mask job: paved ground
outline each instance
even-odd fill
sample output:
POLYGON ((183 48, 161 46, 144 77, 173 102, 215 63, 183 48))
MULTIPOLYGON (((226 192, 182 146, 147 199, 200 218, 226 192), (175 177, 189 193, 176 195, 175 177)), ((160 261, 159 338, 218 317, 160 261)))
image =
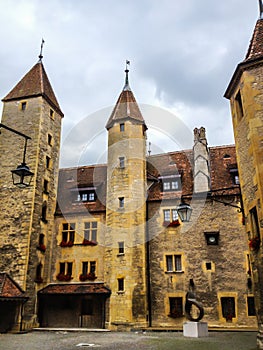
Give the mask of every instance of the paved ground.
POLYGON ((93 348, 112 350, 139 350, 143 349, 152 350, 242 350, 256 350, 256 332, 209 332, 209 338, 187 338, 183 336, 182 332, 126 332, 76 332, 58 331, 54 332, 42 331, 34 331, 34 332, 23 334, 0 334, 0 350, 73 350, 93 348))

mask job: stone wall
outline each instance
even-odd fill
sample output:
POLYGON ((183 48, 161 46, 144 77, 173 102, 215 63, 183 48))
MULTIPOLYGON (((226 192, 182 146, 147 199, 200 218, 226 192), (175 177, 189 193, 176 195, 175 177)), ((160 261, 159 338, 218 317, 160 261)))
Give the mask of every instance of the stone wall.
POLYGON ((181 327, 186 320, 184 314, 180 317, 171 317, 170 312, 169 298, 180 297, 185 303, 185 296, 188 290, 194 290, 197 300, 201 301, 205 310, 204 321, 208 322, 209 326, 222 327, 256 327, 256 316, 248 317, 247 310, 247 296, 251 295, 252 291, 248 289, 247 284, 248 273, 247 258, 248 251, 246 235, 242 223, 242 215, 235 208, 227 207, 222 204, 207 200, 205 202, 196 200, 191 206, 204 206, 199 217, 193 212, 190 223, 182 223, 176 227, 166 227, 162 226, 163 218, 163 209, 174 208, 178 205, 175 201, 162 201, 162 203, 149 203, 149 213, 159 211, 159 215, 149 222, 150 248, 150 264, 152 311, 152 327, 181 327), (230 321, 225 319, 222 314, 221 297, 234 297, 236 304, 236 316, 230 321), (182 255, 182 271, 167 272, 166 255, 182 255), (218 233, 218 245, 207 245, 206 234, 218 233))

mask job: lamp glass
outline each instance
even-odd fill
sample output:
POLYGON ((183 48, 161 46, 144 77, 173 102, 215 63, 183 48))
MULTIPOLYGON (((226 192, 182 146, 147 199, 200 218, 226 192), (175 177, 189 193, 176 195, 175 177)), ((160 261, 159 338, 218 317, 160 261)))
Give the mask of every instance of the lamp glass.
POLYGON ((27 165, 22 163, 22 164, 17 167, 16 169, 11 171, 13 180, 13 184, 21 188, 28 187, 30 184, 32 180, 34 173, 32 173, 27 165))
POLYGON ((191 206, 185 203, 181 203, 177 209, 178 214, 182 222, 189 222, 191 217, 192 210, 191 206))

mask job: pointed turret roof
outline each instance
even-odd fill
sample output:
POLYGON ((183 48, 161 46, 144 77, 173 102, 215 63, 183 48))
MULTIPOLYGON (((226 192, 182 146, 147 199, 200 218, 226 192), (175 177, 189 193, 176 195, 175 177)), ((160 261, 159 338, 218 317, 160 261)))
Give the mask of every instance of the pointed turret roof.
POLYGON ((250 69, 252 67, 262 64, 263 60, 263 5, 262 0, 259 0, 260 10, 260 14, 259 18, 256 23, 252 38, 245 58, 242 62, 238 64, 230 82, 224 95, 224 97, 230 99, 235 88, 244 70, 250 69))
POLYGON ((248 51, 245 58, 245 61, 252 60, 259 58, 263 58, 263 20, 261 17, 257 22, 255 27, 253 35, 249 46, 248 51))
POLYGON ((128 76, 129 71, 127 68, 125 71, 126 75, 125 80, 125 84, 123 89, 111 114, 111 115, 106 125, 107 131, 113 126, 115 122, 119 123, 124 122, 128 120, 132 121, 133 123, 140 124, 144 125, 147 130, 145 122, 138 105, 129 85, 129 81, 128 76))
POLYGON ((64 116, 61 110, 45 70, 42 62, 41 58, 31 69, 17 84, 2 100, 4 102, 15 100, 19 100, 33 97, 42 96, 62 117, 64 116))

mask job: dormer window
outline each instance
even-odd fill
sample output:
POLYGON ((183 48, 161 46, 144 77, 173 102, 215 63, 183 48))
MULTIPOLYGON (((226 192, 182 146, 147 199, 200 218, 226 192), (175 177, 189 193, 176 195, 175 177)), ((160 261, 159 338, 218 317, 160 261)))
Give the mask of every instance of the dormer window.
POLYGON ((179 175, 172 175, 168 176, 163 176, 159 178, 162 180, 162 188, 163 192, 174 191, 180 191, 181 189, 181 176, 179 175))
POLYGON ((77 201, 88 202, 96 201, 95 200, 95 191, 84 191, 86 192, 82 191, 84 192, 79 192, 79 194, 77 196, 77 201))

